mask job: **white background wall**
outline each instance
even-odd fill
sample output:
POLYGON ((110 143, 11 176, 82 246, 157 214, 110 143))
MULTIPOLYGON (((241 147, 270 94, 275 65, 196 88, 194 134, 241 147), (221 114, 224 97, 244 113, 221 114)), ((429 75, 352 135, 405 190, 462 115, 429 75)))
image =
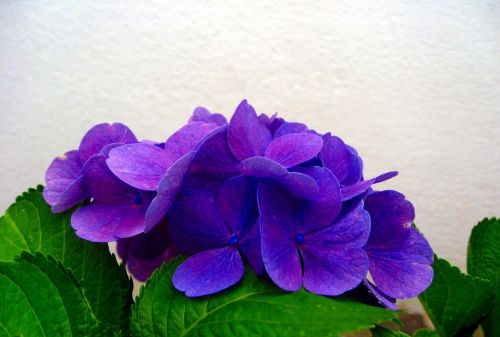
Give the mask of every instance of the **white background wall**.
POLYGON ((403 191, 417 208, 417 222, 439 254, 464 268, 467 238, 472 225, 485 216, 500 215, 500 2, 496 1, 322 1, 214 1, 35 1, 1 0, 0 6, 0 207, 2 212, 20 192, 43 181, 44 171, 53 157, 77 146, 82 135, 93 124, 105 121, 121 121, 129 125, 140 137, 161 140, 182 125, 196 105, 201 105, 229 115, 244 96, 261 112, 279 112, 288 119, 302 121, 319 131, 333 131, 359 150, 364 159, 367 177, 389 170, 398 169, 401 176, 383 186, 403 191))

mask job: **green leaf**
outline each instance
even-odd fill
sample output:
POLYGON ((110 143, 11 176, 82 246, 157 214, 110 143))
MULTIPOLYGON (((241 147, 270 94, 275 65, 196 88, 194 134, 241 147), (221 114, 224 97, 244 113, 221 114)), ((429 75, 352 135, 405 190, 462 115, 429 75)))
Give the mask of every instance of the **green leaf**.
POLYGON ((467 269, 469 274, 475 276, 491 280, 495 278, 500 269, 500 219, 493 218, 489 219, 484 219, 474 227, 471 233, 468 246, 467 269))
POLYGON ((487 279, 493 282, 495 296, 494 305, 491 313, 482 324, 486 337, 491 337, 500 336, 500 322, 498 318, 500 317, 500 219, 492 218, 483 220, 473 228, 469 241, 468 249, 467 266, 469 274, 487 279))
POLYGON ((399 331, 392 330, 384 327, 378 326, 370 331, 372 331, 372 336, 375 337, 410 337, 409 335, 403 332, 399 331))
POLYGON ((374 327, 375 324, 397 318, 398 312, 396 312, 343 299, 327 298, 303 291, 292 293, 283 292, 268 280, 256 277, 254 273, 248 270, 238 285, 216 295, 193 299, 174 289, 171 280, 174 270, 182 260, 176 259, 155 272, 146 285, 141 288, 140 294, 133 306, 131 328, 132 336, 204 337, 217 336, 260 336, 273 337, 302 336, 315 337, 338 336, 342 333, 351 332, 374 327))
POLYGON ((70 271, 64 269, 61 264, 51 257, 47 257, 39 253, 32 255, 25 253, 17 261, 9 262, 0 262, 0 336, 88 336, 95 335, 98 323, 86 299, 79 288, 79 284, 70 271))
POLYGON ((124 332, 129 330, 129 322, 130 306, 132 302, 132 283, 127 274, 124 266, 119 266, 114 256, 110 254, 107 244, 100 244, 88 242, 77 237, 70 225, 71 211, 58 214, 53 214, 44 200, 41 192, 43 188, 39 186, 36 190, 32 189, 18 197, 16 202, 8 208, 4 216, 0 217, 0 261, 12 261, 23 251, 34 253, 39 251, 52 256, 61 261, 65 267, 71 270, 81 284, 96 317, 104 324, 124 332))
POLYGON ((413 337, 439 337, 438 333, 437 332, 433 330, 424 329, 420 329, 414 332, 413 337))
POLYGON ((463 329, 474 330, 480 320, 490 311, 492 303, 492 286, 490 281, 474 277, 461 273, 457 267, 451 266, 449 262, 443 259, 436 258, 433 265, 434 273, 434 278, 431 285, 419 298, 430 317, 440 336, 445 337, 457 336, 463 329))

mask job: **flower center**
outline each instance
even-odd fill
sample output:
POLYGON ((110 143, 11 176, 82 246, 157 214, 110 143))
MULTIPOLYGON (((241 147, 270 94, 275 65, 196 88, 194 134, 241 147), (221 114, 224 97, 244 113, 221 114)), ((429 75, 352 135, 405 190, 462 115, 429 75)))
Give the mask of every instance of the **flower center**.
POLYGON ((303 234, 299 233, 298 232, 295 236, 295 241, 297 244, 301 244, 304 243, 305 239, 303 234))
POLYGON ((134 202, 135 205, 141 205, 143 201, 143 198, 139 195, 135 197, 134 202))
POLYGON ((238 236, 234 234, 228 239, 227 243, 232 246, 236 245, 238 242, 238 236))

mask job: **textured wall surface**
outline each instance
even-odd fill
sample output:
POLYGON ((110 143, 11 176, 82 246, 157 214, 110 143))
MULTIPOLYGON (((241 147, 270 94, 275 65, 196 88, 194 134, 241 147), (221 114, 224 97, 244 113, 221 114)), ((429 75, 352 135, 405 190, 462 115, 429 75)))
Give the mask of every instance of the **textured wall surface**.
POLYGON ((464 268, 467 238, 472 225, 485 216, 500 215, 500 1, 418 1, 405 3, 396 1, 358 2, 344 1, 238 2, 228 1, 33 1, 1 0, 0 5, 0 207, 2 212, 20 192, 43 181, 44 171, 54 156, 76 147, 83 133, 96 122, 121 121, 129 125, 140 137, 161 140, 181 125, 197 104, 229 115, 244 96, 261 112, 279 112, 288 119, 304 121, 319 131, 332 131, 357 148, 363 157, 368 177, 389 170, 400 170, 400 176, 382 186, 403 191, 416 207, 418 223, 439 254, 464 268))

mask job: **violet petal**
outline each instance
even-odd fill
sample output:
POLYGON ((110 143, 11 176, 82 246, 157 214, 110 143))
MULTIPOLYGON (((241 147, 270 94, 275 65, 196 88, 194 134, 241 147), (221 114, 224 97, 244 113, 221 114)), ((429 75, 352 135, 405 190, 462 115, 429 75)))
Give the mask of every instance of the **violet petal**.
POLYGON ((287 167, 298 165, 311 159, 319 153, 323 145, 323 139, 317 135, 309 133, 290 133, 274 139, 265 150, 265 157, 272 159, 287 167))
POLYGON ((138 142, 136 137, 128 127, 120 123, 108 124, 107 122, 93 126, 83 137, 79 147, 79 157, 82 163, 84 163, 93 155, 99 153, 102 148, 108 144, 117 143, 125 144, 138 142))
POLYGON ((190 257, 177 268, 173 276, 172 281, 176 289, 185 292, 186 296, 191 297, 196 297, 213 294, 229 287, 237 283, 243 276, 244 272, 244 268, 242 260, 238 250, 234 247, 225 247, 216 249, 204 251, 190 257))
POLYGON ((368 257, 362 248, 368 239, 370 228, 370 218, 367 212, 359 208, 335 221, 332 225, 320 230, 305 235, 305 241, 300 247, 304 264, 304 287, 314 293, 333 296, 341 294, 356 287, 366 276, 368 269, 368 257))
POLYGON ((94 202, 108 204, 131 204, 136 196, 136 193, 133 188, 123 182, 110 171, 106 163, 106 156, 103 154, 95 154, 84 164, 85 179, 90 196, 92 197, 94 202))
POLYGON ((171 158, 167 152, 157 146, 141 143, 128 144, 112 149, 109 153, 109 157, 107 160, 107 165, 114 174, 123 181, 132 186, 138 189, 151 191, 155 191, 163 176, 176 159, 171 158))
POLYGON ((173 245, 178 248, 180 253, 193 254, 204 250, 222 247, 227 245, 227 241, 232 233, 218 212, 217 208, 215 195, 210 191, 202 189, 198 189, 188 191, 184 190, 169 212, 169 227, 168 225, 169 236, 173 245))
POLYGON ((71 218, 71 223, 76 232, 76 235, 89 241, 98 242, 107 242, 114 241, 119 238, 130 237, 143 232, 143 228, 145 209, 132 205, 114 205, 92 204, 78 209, 73 214, 71 218))
POLYGON ((196 149, 201 141, 213 130, 218 127, 216 126, 218 125, 201 122, 191 122, 181 128, 169 137, 165 143, 164 149, 168 153, 167 157, 176 160, 187 153, 196 149))
POLYGON ((189 120, 189 122, 194 122, 198 121, 208 123, 215 124, 218 126, 226 125, 227 121, 225 117, 221 114, 217 113, 210 113, 206 108, 202 107, 199 107, 195 108, 192 115, 189 120))
POLYGON ((236 110, 229 123, 227 137, 229 147, 232 153, 237 159, 241 161, 250 157, 257 156, 262 156, 267 146, 271 141, 272 137, 268 129, 260 122, 254 109, 246 100, 243 100, 236 109, 236 110))
POLYGON ((165 216, 175 200, 181 188, 185 175, 189 168, 194 152, 189 152, 177 160, 167 171, 165 175, 161 180, 158 186, 158 193, 151 203, 147 211, 145 221, 145 232, 151 231, 162 219, 165 216))
POLYGON ((367 191, 372 185, 385 181, 394 177, 398 175, 398 172, 394 171, 390 171, 368 180, 361 181, 349 186, 342 188, 342 201, 346 201, 367 191))
POLYGON ((251 178, 243 176, 237 176, 229 179, 222 185, 217 194, 217 203, 220 214, 225 221, 231 228, 234 234, 246 230, 255 224, 258 214, 256 196, 256 191, 257 185, 255 180, 251 178))
POLYGON ((217 180, 223 180, 229 177, 234 176, 239 174, 239 163, 231 153, 227 143, 227 128, 225 125, 214 130, 200 145, 197 150, 192 162, 191 172, 206 178, 217 180))
POLYGON ((82 165, 78 155, 78 151, 74 150, 66 153, 62 156, 54 159, 47 170, 45 177, 46 185, 43 192, 44 199, 49 205, 53 206, 53 211, 58 212, 66 210, 76 205, 88 196, 83 177, 81 177, 82 165))
POLYGON ((315 166, 301 170, 306 174, 316 180, 319 188, 319 192, 316 198, 308 200, 304 208, 304 230, 309 231, 323 227, 332 223, 340 213, 342 205, 341 199, 340 186, 336 178, 329 169, 315 166))
POLYGON ((261 235, 262 255, 263 263, 268 274, 275 284, 281 288, 288 291, 296 291, 300 289, 302 284, 302 274, 301 265, 298 252, 293 237, 297 229, 297 224, 293 216, 293 201, 285 190, 275 182, 267 181, 260 181, 258 188, 258 198, 259 208, 261 215, 261 235))
POLYGON ((324 166, 330 169, 342 185, 351 185, 357 182, 361 179, 363 166, 361 159, 354 150, 344 143, 339 137, 333 136, 329 133, 328 133, 323 136, 323 148, 321 149, 320 156, 324 166))
POLYGON ((398 306, 396 304, 396 299, 393 298, 386 295, 382 292, 374 285, 369 281, 366 278, 363 282, 366 287, 368 288, 369 292, 373 294, 376 298, 380 304, 387 308, 395 311, 399 310, 398 306))
POLYGON ((309 129, 308 128, 305 124, 293 122, 285 122, 275 131, 274 136, 276 138, 284 135, 290 133, 298 133, 305 132, 309 129))

